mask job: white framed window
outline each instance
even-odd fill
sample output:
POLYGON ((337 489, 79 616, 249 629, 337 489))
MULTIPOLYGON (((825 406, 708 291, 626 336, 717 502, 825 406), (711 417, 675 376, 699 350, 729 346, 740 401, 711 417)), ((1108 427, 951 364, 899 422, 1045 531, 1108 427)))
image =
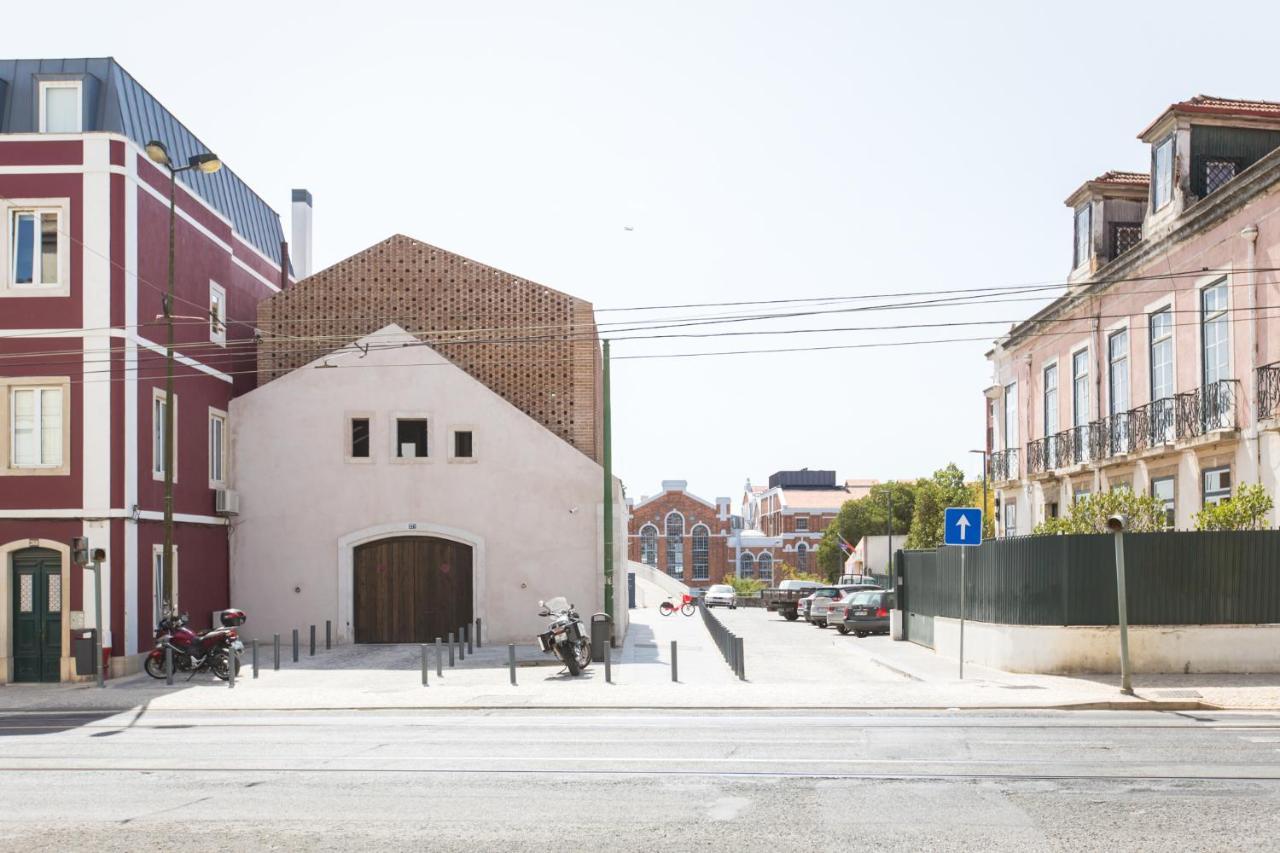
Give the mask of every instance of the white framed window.
POLYGON ((9 273, 9 285, 16 289, 58 288, 62 280, 60 266, 60 236, 62 229, 60 209, 36 208, 15 208, 10 210, 8 219, 9 273))
POLYGON ((806 516, 796 516, 794 520, 795 530, 798 531, 809 531, 809 518, 806 516))
POLYGON ((696 524, 692 530, 692 567, 694 580, 709 580, 709 528, 703 524, 696 524))
POLYGON ((1152 496, 1161 502, 1164 512, 1164 528, 1169 529, 1174 528, 1176 516, 1176 481, 1173 475, 1152 478, 1150 485, 1152 496))
POLYGON ((79 133, 83 131, 82 84, 77 80, 61 80, 57 81, 40 81, 38 89, 39 111, 39 131, 43 133, 79 133))
POLYGON ((1216 505, 1231 499, 1231 471, 1230 466, 1222 466, 1203 470, 1203 506, 1216 505))
POLYGON ((226 484, 226 439, 227 413, 211 407, 209 413, 208 437, 209 441, 208 453, 209 471, 209 482, 210 488, 224 488, 226 484))
POLYGON ((18 386, 9 388, 10 434, 10 467, 17 469, 59 469, 64 465, 64 431, 67 420, 64 416, 65 393, 62 386, 18 386))
POLYGON ((222 346, 226 345, 226 290, 215 282, 209 281, 209 327, 210 341, 222 346))
POLYGON ((740 555, 739 564, 739 577, 744 578, 753 578, 755 575, 755 566, 753 554, 745 552, 740 555))
POLYGON ((1073 269, 1080 267, 1087 262, 1091 253, 1091 206, 1088 202, 1075 209, 1074 224, 1075 229, 1074 240, 1073 269))
POLYGON ((1018 531, 1017 520, 1017 505, 1016 501, 1010 500, 1005 503, 1003 516, 1004 524, 1004 533, 1005 537, 1009 537, 1016 536, 1018 531))
MULTIPOLYGON (((165 390, 160 388, 153 388, 152 409, 152 472, 154 480, 163 480, 165 475, 165 414, 167 403, 165 390)), ((178 459, 179 437, 179 396, 175 394, 173 400, 173 445, 172 454, 174 462, 173 481, 177 483, 179 470, 178 459)))
MULTIPOLYGON (((153 622, 157 622, 166 613, 166 599, 164 585, 163 544, 153 544, 152 554, 153 622)), ((173 603, 176 611, 178 606, 179 570, 179 550, 176 544, 172 548, 173 570, 172 574, 173 586, 173 603)))
POLYGON ((428 419, 424 417, 402 416, 394 418, 394 437, 395 459, 425 459, 429 457, 428 433, 428 419))
POLYGON ((665 518, 667 569, 668 574, 677 577, 683 576, 684 566, 684 518, 678 511, 671 511, 665 518))
POLYGON ((1161 208, 1172 199, 1173 180, 1174 142, 1174 137, 1171 135, 1154 146, 1152 156, 1152 178, 1151 187, 1153 211, 1161 208))
POLYGON ((658 530, 652 523, 643 525, 640 531, 641 551, 641 562, 652 567, 657 567, 658 543, 658 530))

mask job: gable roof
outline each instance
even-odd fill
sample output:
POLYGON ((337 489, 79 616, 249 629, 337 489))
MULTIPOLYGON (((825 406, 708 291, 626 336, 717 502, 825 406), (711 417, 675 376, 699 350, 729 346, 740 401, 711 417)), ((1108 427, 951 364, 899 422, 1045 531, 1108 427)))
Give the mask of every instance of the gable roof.
POLYGON ((1242 117, 1269 119, 1280 121, 1280 102, 1245 99, 1235 99, 1199 94, 1187 100, 1172 104, 1138 134, 1138 139, 1143 139, 1170 114, 1235 116, 1242 117))

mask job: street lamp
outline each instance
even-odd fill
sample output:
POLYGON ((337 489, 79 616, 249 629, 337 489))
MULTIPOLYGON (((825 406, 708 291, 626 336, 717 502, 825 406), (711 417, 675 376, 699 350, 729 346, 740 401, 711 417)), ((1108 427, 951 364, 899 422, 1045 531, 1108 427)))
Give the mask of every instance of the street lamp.
POLYGON ((163 599, 165 607, 170 613, 177 609, 173 597, 174 585, 173 570, 173 505, 174 363, 175 334, 173 308, 175 297, 175 276, 176 174, 193 169, 208 175, 217 172, 223 164, 215 154, 207 152, 191 155, 185 166, 174 166, 165 144, 154 139, 145 145, 147 156, 154 162, 166 168, 170 174, 167 289, 164 301, 164 312, 167 328, 165 400, 164 421, 164 538, 162 562, 163 599))
POLYGON ((1122 514, 1113 514, 1106 521, 1107 529, 1114 534, 1117 594, 1118 620, 1120 635, 1121 681, 1121 692, 1128 695, 1133 695, 1128 646, 1127 596, 1125 579, 1124 554, 1124 532, 1127 526, 1127 517, 1122 514))
MULTIPOLYGON (((971 450, 968 452, 982 455, 982 471, 983 493, 982 512, 983 522, 982 526, 985 527, 987 511, 988 495, 988 454, 986 450, 971 450)), ((984 535, 981 528, 979 532, 981 541, 984 535)))

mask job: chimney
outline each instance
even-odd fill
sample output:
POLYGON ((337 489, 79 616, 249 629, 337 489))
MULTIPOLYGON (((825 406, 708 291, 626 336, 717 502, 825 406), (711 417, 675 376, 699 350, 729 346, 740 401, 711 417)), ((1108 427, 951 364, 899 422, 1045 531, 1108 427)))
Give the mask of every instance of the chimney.
POLYGON ((292 256, 295 278, 300 280, 310 275, 312 271, 312 214, 313 210, 311 193, 305 189, 292 189, 292 215, 291 219, 293 251, 292 256))

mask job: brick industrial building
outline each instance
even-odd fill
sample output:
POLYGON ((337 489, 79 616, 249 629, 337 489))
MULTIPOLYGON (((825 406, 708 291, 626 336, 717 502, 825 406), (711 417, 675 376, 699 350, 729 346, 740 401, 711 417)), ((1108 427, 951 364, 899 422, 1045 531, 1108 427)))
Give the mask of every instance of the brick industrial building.
POLYGON ((662 491, 655 495, 643 497, 637 502, 628 501, 628 558, 654 567, 694 588, 703 588, 719 581, 735 569, 727 545, 737 519, 730 515, 730 498, 720 497, 711 502, 687 491, 687 480, 669 480, 662 483, 662 491))

